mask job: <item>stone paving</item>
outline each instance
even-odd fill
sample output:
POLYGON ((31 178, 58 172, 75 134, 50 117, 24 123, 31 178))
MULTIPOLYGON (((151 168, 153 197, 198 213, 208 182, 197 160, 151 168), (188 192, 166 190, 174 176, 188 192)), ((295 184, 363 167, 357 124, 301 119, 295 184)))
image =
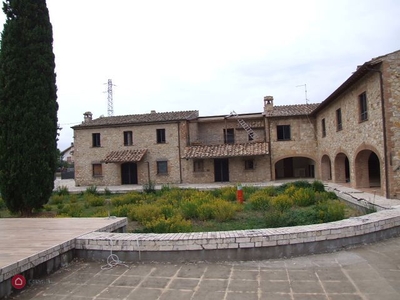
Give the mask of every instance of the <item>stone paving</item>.
POLYGON ((316 255, 287 259, 241 262, 226 262, 210 263, 206 262, 173 264, 159 263, 133 263, 126 266, 118 265, 110 269, 102 270, 103 262, 82 262, 76 261, 70 265, 45 278, 39 278, 32 281, 29 286, 17 294, 13 294, 9 299, 82 299, 138 299, 143 300, 218 299, 256 299, 299 300, 303 299, 346 300, 396 300, 400 299, 400 238, 395 238, 386 241, 334 253, 316 255))

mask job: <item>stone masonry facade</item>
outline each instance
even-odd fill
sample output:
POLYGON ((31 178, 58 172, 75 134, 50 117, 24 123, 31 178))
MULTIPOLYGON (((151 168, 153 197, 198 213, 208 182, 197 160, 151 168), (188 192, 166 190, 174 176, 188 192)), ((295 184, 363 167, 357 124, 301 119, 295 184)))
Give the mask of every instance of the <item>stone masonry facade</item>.
POLYGON ((356 71, 326 99, 320 103, 311 104, 276 106, 272 96, 265 96, 263 112, 247 114, 237 114, 233 112, 224 116, 199 116, 198 111, 160 113, 152 112, 148 114, 97 118, 93 120, 90 112, 85 113, 85 121, 80 125, 73 127, 75 136, 75 177, 77 185, 96 185, 145 184, 151 181, 158 184, 229 182, 261 182, 285 178, 310 178, 348 184, 354 188, 376 188, 387 198, 400 198, 400 50, 368 61, 358 67, 356 71))

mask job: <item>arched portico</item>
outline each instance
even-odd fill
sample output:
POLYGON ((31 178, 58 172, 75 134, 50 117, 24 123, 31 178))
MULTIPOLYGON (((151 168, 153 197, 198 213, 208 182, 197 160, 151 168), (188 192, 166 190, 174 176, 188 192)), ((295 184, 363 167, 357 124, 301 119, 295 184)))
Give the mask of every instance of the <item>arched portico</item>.
POLYGON ((334 163, 334 182, 339 183, 351 182, 350 181, 350 164, 347 155, 341 152, 336 155, 334 163))
POLYGON ((381 187, 381 164, 379 159, 377 155, 374 151, 370 150, 361 150, 357 155, 355 161, 355 167, 356 187, 360 188, 381 187))
POLYGON ((332 180, 332 176, 331 161, 328 155, 323 155, 321 161, 321 179, 325 181, 330 180, 332 180))
POLYGON ((275 179, 294 178, 315 178, 315 167, 316 163, 313 159, 306 157, 287 157, 279 160, 274 164, 275 174, 275 179))

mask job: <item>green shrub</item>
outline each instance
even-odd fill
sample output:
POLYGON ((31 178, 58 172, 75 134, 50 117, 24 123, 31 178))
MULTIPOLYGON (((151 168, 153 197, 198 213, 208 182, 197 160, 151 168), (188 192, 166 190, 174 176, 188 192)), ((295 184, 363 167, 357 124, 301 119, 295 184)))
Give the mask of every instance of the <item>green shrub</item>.
POLYGON ((98 208, 100 209, 96 210, 97 211, 90 216, 92 217, 108 217, 108 210, 107 210, 104 208, 98 208))
POLYGON ((90 207, 91 206, 93 207, 104 206, 105 204, 105 199, 101 197, 96 196, 92 194, 85 194, 84 199, 84 201, 88 203, 90 207))
POLYGON ((58 188, 57 186, 56 193, 57 195, 62 196, 69 195, 69 191, 67 186, 59 186, 58 188))
POLYGON ((237 204, 233 204, 221 199, 217 199, 213 204, 214 208, 214 217, 217 221, 222 222, 233 219, 238 208, 237 209, 237 204))
POLYGON ((228 187, 223 187, 220 189, 221 191, 220 199, 221 198, 225 200, 233 202, 237 200, 236 199, 237 187, 235 186, 226 186, 228 187))
POLYGON ((180 211, 184 219, 197 219, 199 218, 199 214, 198 207, 202 204, 198 201, 196 201, 190 199, 186 200, 183 200, 180 204, 180 211))
POLYGON ((0 197, 0 210, 7 208, 6 207, 5 201, 0 197))
POLYGON ((315 193, 313 189, 311 188, 297 188, 292 195, 293 203, 298 206, 303 207, 309 206, 315 204, 315 193))
POLYGON ((325 188, 324 184, 320 181, 317 181, 317 180, 312 183, 312 188, 313 188, 315 192, 325 192, 325 188))
POLYGON ((249 203, 251 209, 257 211, 265 211, 269 209, 271 205, 271 199, 266 190, 262 189, 255 192, 251 195, 249 197, 247 201, 247 203, 249 203))
POLYGON ((111 204, 114 206, 119 206, 129 204, 139 204, 144 199, 144 195, 138 192, 132 192, 125 194, 114 197, 111 200, 111 204))
POLYGON ((97 187, 96 185, 92 185, 88 187, 87 187, 85 191, 85 195, 86 194, 98 195, 97 187))
POLYGON ((144 230, 145 232, 164 233, 187 232, 191 231, 191 221, 183 219, 181 215, 177 215, 170 218, 166 218, 160 217, 147 222, 143 222, 144 230))
POLYGON ((265 224, 266 228, 270 228, 285 227, 288 222, 288 214, 285 212, 273 209, 266 212, 265 217, 265 224))
POLYGON ((171 218, 176 213, 174 207, 172 205, 168 204, 163 204, 165 205, 160 206, 161 210, 161 212, 165 218, 171 218))
POLYGON ((51 211, 52 210, 52 206, 48 204, 45 204, 43 207, 45 211, 51 211))
POLYGON ((346 205, 340 201, 338 200, 328 200, 330 201, 325 201, 317 203, 315 207, 317 214, 319 222, 322 223, 331 222, 344 219, 345 215, 345 211, 346 205))
POLYGON ((277 197, 272 198, 271 203, 273 208, 278 211, 283 212, 289 209, 293 206, 293 202, 291 197, 285 193, 286 194, 282 194, 275 196, 277 197))
POLYGON ((73 217, 82 217, 83 207, 77 203, 71 203, 69 204, 64 206, 63 213, 66 213, 68 216, 73 217))
POLYGON ((111 210, 110 215, 118 217, 128 217, 128 215, 130 211, 136 209, 134 208, 138 206, 136 206, 131 204, 123 204, 125 205, 120 205, 116 207, 111 210))
POLYGON ((210 203, 204 203, 199 206, 197 211, 198 213, 198 218, 203 221, 209 220, 213 219, 215 214, 214 211, 215 209, 214 204, 210 203))
POLYGON ((132 220, 135 220, 143 224, 159 218, 164 217, 162 213, 161 207, 155 204, 142 204, 144 205, 135 206, 134 208, 130 210, 128 214, 128 218, 132 220))
POLYGON ((64 199, 65 199, 64 195, 60 195, 57 194, 53 195, 52 195, 50 199, 49 204, 56 205, 63 203, 64 199))

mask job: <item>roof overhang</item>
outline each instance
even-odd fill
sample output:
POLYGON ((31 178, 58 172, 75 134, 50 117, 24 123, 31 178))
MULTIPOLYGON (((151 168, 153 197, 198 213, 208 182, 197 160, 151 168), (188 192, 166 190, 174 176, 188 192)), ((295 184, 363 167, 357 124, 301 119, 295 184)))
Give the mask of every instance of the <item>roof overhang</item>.
POLYGON ((267 142, 253 142, 255 143, 248 142, 250 143, 236 144, 229 144, 207 145, 199 145, 186 147, 184 153, 183 158, 187 159, 202 158, 217 158, 240 157, 244 157, 265 155, 269 154, 267 142))
POLYGON ((133 162, 137 162, 141 160, 143 158, 147 151, 147 149, 137 149, 135 150, 129 150, 113 151, 109 152, 106 156, 102 161, 102 162, 107 163, 118 163, 133 162))

